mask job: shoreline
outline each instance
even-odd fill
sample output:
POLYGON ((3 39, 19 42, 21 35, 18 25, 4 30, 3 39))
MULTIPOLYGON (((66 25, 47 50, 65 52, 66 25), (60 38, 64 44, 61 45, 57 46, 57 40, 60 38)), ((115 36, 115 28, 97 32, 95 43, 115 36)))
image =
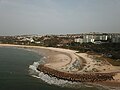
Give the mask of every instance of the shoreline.
POLYGON ((72 65, 72 64, 76 62, 76 60, 79 60, 79 64, 82 65, 82 63, 78 56, 75 55, 76 51, 67 49, 56 48, 50 47, 33 46, 20 45, 6 44, 0 44, 0 46, 7 47, 14 47, 27 49, 31 51, 33 51, 39 54, 40 55, 45 56, 47 60, 46 59, 46 64, 44 64, 48 67, 62 71, 69 72, 72 72, 71 73, 77 70, 76 68, 73 68, 72 71, 71 71, 72 65))
MULTIPOLYGON (((41 47, 41 46, 12 45, 12 44, 0 44, 0 48, 2 45, 3 47, 17 47, 17 48, 24 48, 34 52, 33 51, 39 54, 39 55, 42 55, 47 57, 46 64, 45 64, 45 67, 49 68, 54 70, 56 70, 60 72, 62 71, 63 72, 74 74, 75 73, 75 74, 80 74, 80 73, 94 73, 94 72, 85 72, 86 68, 89 70, 91 69, 91 67, 94 67, 94 66, 91 66, 97 63, 95 63, 92 61, 93 59, 91 59, 89 57, 91 57, 91 56, 87 56, 86 54, 83 53, 76 53, 77 51, 74 51, 75 50, 61 49, 61 48, 52 48, 52 47, 41 47), (83 67, 82 68, 80 67, 81 69, 76 69, 76 68, 71 69, 71 67, 74 67, 71 65, 74 63, 78 60, 79 62, 76 63, 80 63, 81 66, 83 63, 84 60, 85 60, 85 63, 84 62, 85 66, 83 67), (83 61, 82 60, 78 60, 78 59, 80 59, 79 56, 84 59, 83 61), (91 65, 90 67, 87 66, 91 65), (56 61, 56 60, 58 60, 56 61), (41 52, 42 52, 42 53, 41 52), (78 55, 78 56, 77 55, 78 55), (48 57, 49 56, 49 57, 48 57), (62 58, 61 58, 62 57, 62 58), (88 68, 87 67, 88 67, 88 68)), ((102 82, 96 82, 92 84, 99 84, 104 86, 108 86, 108 87, 111 86, 111 87, 117 87, 117 86, 119 87, 118 85, 120 85, 120 80, 119 77, 120 77, 120 71, 118 70, 119 72, 116 72, 115 76, 113 76, 113 78, 114 80, 110 80, 110 81, 108 80, 108 81, 105 81, 103 82, 103 81, 102 82), (119 74, 117 75, 117 74, 119 74), (104 83, 104 84, 103 84, 104 83), (113 84, 114 83, 114 84, 113 84)), ((110 72, 107 71, 101 72, 100 73, 105 73, 106 72, 107 73, 113 72, 113 70, 117 70, 112 68, 112 69, 110 69, 110 72)), ((107 65, 106 67, 108 67, 107 65)), ((96 72, 99 73, 99 72, 96 72)), ((97 68, 97 67, 95 66, 97 68)), ((58 78, 60 78, 58 77, 58 78)), ((101 69, 100 70, 101 70, 101 69)))
POLYGON ((114 77, 115 73, 85 73, 87 74, 84 73, 80 74, 76 74, 72 73, 62 72, 52 69, 41 64, 41 65, 38 66, 37 70, 49 75, 53 77, 55 77, 66 80, 76 82, 100 82, 98 81, 102 82, 101 81, 113 80, 113 75, 114 77))

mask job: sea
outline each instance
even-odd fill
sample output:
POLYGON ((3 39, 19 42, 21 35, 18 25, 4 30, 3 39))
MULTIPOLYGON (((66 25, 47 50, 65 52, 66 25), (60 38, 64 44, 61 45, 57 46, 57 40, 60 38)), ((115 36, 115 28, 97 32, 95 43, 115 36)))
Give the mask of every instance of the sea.
POLYGON ((0 90, 107 90, 100 87, 92 86, 81 84, 75 84, 74 82, 70 82, 57 79, 53 77, 51 77, 47 75, 45 75, 41 72, 36 71, 36 65, 38 65, 43 60, 43 56, 40 55, 34 52, 23 49, 10 47, 0 47, 0 90))

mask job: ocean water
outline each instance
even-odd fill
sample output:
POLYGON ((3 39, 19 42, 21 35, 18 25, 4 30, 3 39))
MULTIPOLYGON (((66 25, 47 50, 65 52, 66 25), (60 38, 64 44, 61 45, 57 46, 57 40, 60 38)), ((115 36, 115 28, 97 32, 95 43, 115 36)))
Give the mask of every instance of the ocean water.
MULTIPOLYGON (((71 83, 71 87, 67 86, 63 86, 57 85, 58 83, 56 82, 63 82, 61 79, 61 81, 57 79, 53 78, 48 77, 50 76, 43 75, 43 73, 39 73, 39 77, 35 75, 34 74, 34 70, 31 75, 31 71, 30 68, 34 68, 34 66, 38 63, 34 63, 42 60, 42 56, 39 55, 33 52, 28 51, 21 49, 5 47, 0 47, 0 90, 103 90, 103 89, 95 87, 84 86, 80 88, 72 88, 71 89, 72 85, 71 83), (51 82, 53 83, 50 84, 50 82, 51 82), (47 83, 48 81, 49 83, 47 83), (40 78, 41 77, 43 78, 40 78)), ((64 81, 64 83, 66 82, 68 81, 64 81)))

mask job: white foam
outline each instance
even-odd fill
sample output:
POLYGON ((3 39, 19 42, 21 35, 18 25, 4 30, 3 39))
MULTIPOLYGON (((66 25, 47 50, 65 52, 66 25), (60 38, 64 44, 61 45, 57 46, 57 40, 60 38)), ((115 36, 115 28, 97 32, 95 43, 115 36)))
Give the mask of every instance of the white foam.
POLYGON ((47 83, 52 84, 58 85, 62 85, 68 83, 68 81, 66 80, 57 79, 56 77, 50 77, 49 75, 45 74, 42 72, 40 72, 39 75, 40 78, 47 83))
MULTIPOLYGON (((59 79, 55 77, 52 77, 48 75, 43 73, 43 72, 38 71, 37 68, 40 63, 38 62, 34 62, 32 66, 31 64, 29 67, 30 75, 36 78, 38 78, 51 85, 53 84, 54 85, 65 87, 77 88, 86 87, 86 84, 85 83, 75 82, 65 80, 59 79)), ((89 85, 92 87, 94 86, 89 85)), ((99 87, 99 89, 100 89, 100 88, 99 87)))
POLYGON ((34 61, 33 66, 37 67, 39 64, 38 62, 35 62, 34 61))
POLYGON ((38 62, 34 62, 32 66, 31 64, 29 67, 30 71, 29 69, 31 75, 34 77, 39 78, 45 82, 51 85, 52 84, 62 86, 60 85, 70 84, 74 84, 77 82, 73 82, 65 80, 59 79, 55 77, 52 77, 48 75, 43 73, 43 72, 38 71, 37 68, 39 64, 38 62))
POLYGON ((41 77, 35 76, 37 75, 32 75, 32 77, 39 78, 41 77))

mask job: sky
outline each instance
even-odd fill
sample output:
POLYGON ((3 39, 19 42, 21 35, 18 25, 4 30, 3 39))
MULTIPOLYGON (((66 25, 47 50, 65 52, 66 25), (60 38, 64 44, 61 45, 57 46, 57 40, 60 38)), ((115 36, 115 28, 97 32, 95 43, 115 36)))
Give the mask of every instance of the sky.
POLYGON ((41 34, 39 35, 48 34, 65 34, 93 32, 111 32, 120 33, 120 0, 0 0, 0 35, 8 35, 35 34, 41 34))

